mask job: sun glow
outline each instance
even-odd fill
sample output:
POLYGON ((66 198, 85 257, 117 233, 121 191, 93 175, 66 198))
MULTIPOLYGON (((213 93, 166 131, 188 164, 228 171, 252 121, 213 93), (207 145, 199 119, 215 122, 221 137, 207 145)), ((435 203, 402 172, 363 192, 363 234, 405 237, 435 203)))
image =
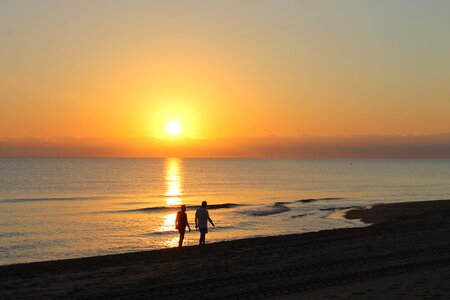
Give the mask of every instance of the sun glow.
POLYGON ((166 126, 166 130, 169 135, 175 136, 180 134, 182 130, 182 128, 181 124, 177 121, 170 121, 166 126))

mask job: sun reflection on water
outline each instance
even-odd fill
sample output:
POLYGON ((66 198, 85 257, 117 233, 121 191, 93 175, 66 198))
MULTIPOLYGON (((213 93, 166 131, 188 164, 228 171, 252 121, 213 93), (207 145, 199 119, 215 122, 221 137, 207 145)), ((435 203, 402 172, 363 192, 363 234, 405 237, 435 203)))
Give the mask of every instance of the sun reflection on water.
POLYGON ((170 248, 178 246, 179 239, 178 235, 177 237, 175 237, 168 239, 164 241, 163 240, 162 246, 165 247, 172 247, 170 248))
POLYGON ((182 188, 181 184, 182 178, 181 162, 179 158, 168 158, 166 161, 166 172, 165 176, 166 188, 166 193, 164 194, 166 197, 166 204, 172 206, 176 205, 180 205, 182 202, 181 195, 182 197, 182 188))
MULTIPOLYGON (((182 175, 181 160, 178 158, 167 158, 165 164, 165 178, 166 192, 164 193, 166 204, 169 206, 178 206, 182 204, 182 175)), ((167 232, 167 233, 175 231, 175 225, 176 213, 171 213, 162 217, 162 221, 158 229, 159 232, 167 232)), ((163 242, 164 246, 169 247, 175 247, 178 243, 178 236, 176 237, 172 237, 163 242)))
POLYGON ((176 214, 178 213, 174 213, 164 216, 164 220, 162 226, 161 225, 160 231, 171 231, 175 230, 175 224, 176 214))

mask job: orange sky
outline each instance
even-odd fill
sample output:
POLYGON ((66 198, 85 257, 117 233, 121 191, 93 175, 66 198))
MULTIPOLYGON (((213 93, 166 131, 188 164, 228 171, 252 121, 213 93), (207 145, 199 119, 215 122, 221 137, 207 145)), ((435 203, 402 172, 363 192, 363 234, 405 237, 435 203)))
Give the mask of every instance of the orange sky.
POLYGON ((450 67, 449 2, 391 1, 163 1, 1 1, 0 7, 0 138, 90 137, 97 138, 110 137, 131 138, 143 136, 165 138, 164 126, 169 120, 176 119, 182 123, 184 137, 213 139, 245 137, 321 135, 331 136, 376 134, 383 135, 424 135, 450 132, 450 67))

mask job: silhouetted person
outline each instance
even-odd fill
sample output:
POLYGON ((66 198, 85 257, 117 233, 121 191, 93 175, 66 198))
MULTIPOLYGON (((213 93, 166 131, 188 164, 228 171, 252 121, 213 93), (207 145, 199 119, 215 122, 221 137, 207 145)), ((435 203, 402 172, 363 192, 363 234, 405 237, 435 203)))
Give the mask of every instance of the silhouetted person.
POLYGON ((205 238, 207 232, 208 234, 208 221, 210 222, 213 227, 215 227, 214 223, 213 222, 209 216, 209 211, 205 208, 207 207, 207 203, 208 202, 204 201, 202 203, 202 207, 198 209, 197 210, 195 216, 195 227, 200 229, 200 239, 199 243, 200 245, 205 244, 205 238))
POLYGON ((186 225, 188 228, 190 233, 191 229, 188 222, 186 211, 186 207, 185 205, 181 205, 181 211, 177 212, 175 223, 175 228, 178 229, 180 235, 179 240, 179 247, 182 247, 183 242, 185 233, 186 225))

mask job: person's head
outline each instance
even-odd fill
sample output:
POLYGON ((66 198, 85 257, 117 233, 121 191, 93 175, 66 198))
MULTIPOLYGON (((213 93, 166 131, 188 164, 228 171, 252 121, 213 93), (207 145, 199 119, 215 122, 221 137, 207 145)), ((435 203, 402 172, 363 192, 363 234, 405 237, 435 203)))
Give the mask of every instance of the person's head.
POLYGON ((207 206, 207 201, 202 201, 201 206, 204 208, 208 207, 207 206))
POLYGON ((186 205, 181 205, 181 211, 185 212, 186 210, 186 205))

